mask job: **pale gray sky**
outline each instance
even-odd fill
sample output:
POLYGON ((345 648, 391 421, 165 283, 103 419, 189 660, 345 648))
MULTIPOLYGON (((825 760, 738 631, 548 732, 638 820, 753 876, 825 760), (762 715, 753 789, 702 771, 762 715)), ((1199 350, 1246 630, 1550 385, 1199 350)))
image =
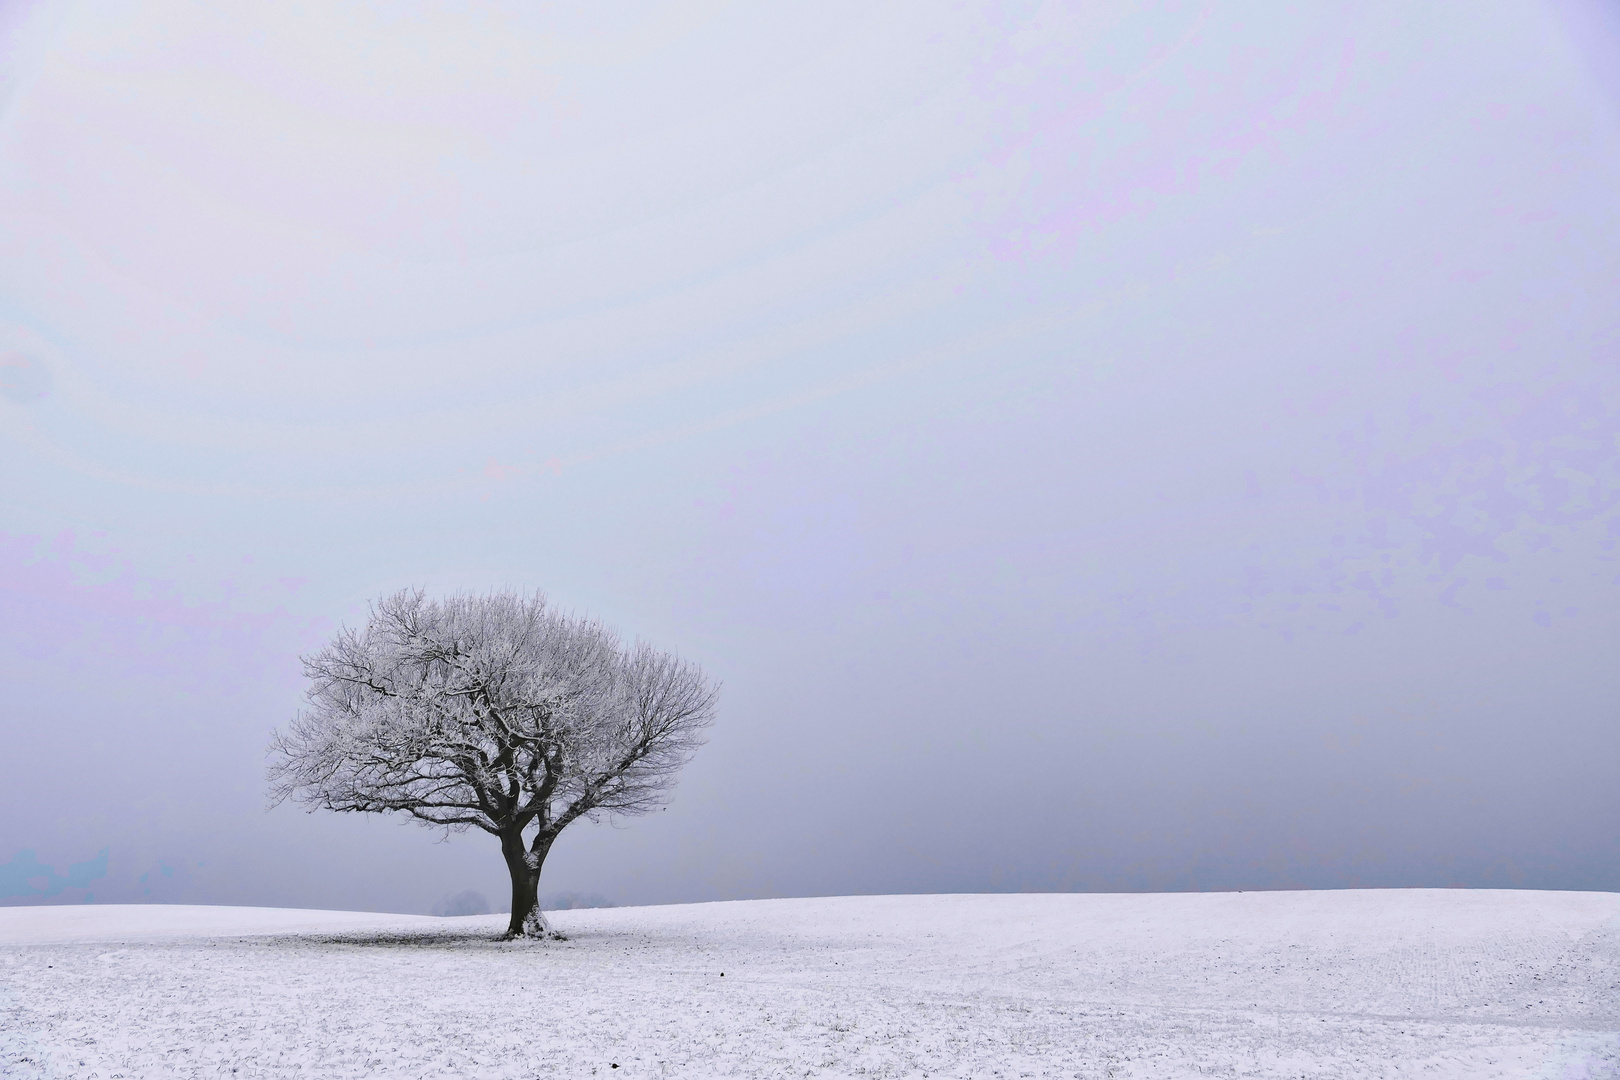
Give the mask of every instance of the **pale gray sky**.
POLYGON ((530 587, 696 659, 726 684, 719 724, 666 814, 565 836, 542 884, 636 902, 847 892, 1450 885, 1620 889, 1620 561, 1620 304, 1620 19, 1601 4, 834 3, 810 4, 12 4, 0 18, 0 903, 147 899, 425 910, 447 892, 505 887, 493 840, 263 806, 263 745, 298 704, 297 657, 393 588, 530 587))

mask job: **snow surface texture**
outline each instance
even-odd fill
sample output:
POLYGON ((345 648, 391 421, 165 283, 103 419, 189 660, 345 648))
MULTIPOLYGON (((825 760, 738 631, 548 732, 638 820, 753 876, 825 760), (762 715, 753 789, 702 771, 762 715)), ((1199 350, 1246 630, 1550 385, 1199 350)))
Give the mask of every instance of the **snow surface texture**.
POLYGON ((1290 893, 909 896, 759 901, 558 912, 568 942, 493 941, 506 916, 452 918, 239 908, 102 906, 0 909, 0 1074, 9 1077, 653 1077, 764 1076, 1119 1077, 1526 1077, 1567 1080, 1620 1076, 1620 894, 1501 891, 1370 890, 1290 893))

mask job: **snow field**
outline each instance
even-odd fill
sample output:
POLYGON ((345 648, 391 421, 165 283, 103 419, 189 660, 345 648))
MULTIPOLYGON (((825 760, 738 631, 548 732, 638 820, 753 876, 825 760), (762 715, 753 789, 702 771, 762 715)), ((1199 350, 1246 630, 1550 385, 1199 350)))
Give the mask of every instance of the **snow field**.
POLYGON ((1526 1077, 1573 1080, 1620 1076, 1620 895, 1516 891, 1364 890, 1284 893, 901 896, 760 901, 556 912, 568 942, 497 942, 505 916, 459 918, 176 906, 0 908, 0 1075, 11 1077, 779 1077, 1526 1077))

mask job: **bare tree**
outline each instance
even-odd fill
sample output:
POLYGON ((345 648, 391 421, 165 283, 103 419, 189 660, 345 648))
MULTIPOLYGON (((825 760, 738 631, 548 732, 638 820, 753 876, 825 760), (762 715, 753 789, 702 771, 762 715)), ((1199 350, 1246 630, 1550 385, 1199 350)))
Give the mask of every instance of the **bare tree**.
POLYGON ((717 690, 697 667, 639 642, 627 648, 602 624, 554 612, 541 595, 523 596, 510 592, 429 601, 420 590, 406 590, 375 603, 364 629, 343 629, 328 646, 303 659, 308 705, 270 744, 271 805, 291 798, 316 808, 345 812, 398 812, 452 832, 476 827, 497 837, 513 883, 509 937, 552 934, 539 908, 537 888, 545 858, 560 832, 580 817, 642 813, 659 807, 713 719, 717 690))

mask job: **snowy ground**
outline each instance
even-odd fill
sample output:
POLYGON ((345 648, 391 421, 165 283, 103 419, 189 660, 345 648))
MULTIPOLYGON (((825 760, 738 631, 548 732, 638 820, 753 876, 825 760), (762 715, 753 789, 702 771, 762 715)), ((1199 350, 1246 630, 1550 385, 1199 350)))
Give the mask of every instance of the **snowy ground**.
POLYGON ((501 943, 491 939, 505 917, 459 918, 196 907, 0 908, 0 1075, 7 1077, 419 1077, 1000 1076, 1529 1077, 1566 1079, 1620 1076, 1620 894, 1394 890, 1233 894, 915 896, 766 901, 560 912, 554 921, 573 936, 565 943, 501 943))

